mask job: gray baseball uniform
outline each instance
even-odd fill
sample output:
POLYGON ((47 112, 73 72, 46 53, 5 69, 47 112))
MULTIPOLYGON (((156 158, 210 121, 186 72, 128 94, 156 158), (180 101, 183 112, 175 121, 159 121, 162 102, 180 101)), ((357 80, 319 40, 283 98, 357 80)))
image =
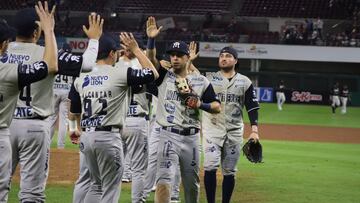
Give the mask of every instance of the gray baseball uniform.
MULTIPOLYGON (((144 180, 148 159, 148 145, 147 141, 148 137, 148 130, 149 124, 148 120, 149 112, 149 101, 146 96, 146 92, 142 92, 137 94, 132 94, 130 104, 125 122, 124 128, 122 132, 122 138, 125 143, 126 148, 125 153, 125 161, 127 160, 126 157, 128 157, 128 163, 125 162, 124 176, 127 175, 132 178, 132 202, 135 203, 141 202, 143 198, 144 180)), ((130 67, 138 69, 141 69, 141 66, 138 60, 135 58, 129 61, 125 61, 121 57, 117 65, 121 67, 130 67)))
MULTIPOLYGON (((149 151, 148 160, 148 165, 145 176, 144 187, 144 198, 146 199, 150 196, 150 192, 151 192, 155 184, 156 179, 157 161, 157 154, 158 146, 160 138, 159 139, 161 126, 156 122, 151 126, 151 131, 148 138, 149 151)), ((174 181, 172 185, 171 198, 173 198, 178 199, 179 197, 181 180, 180 167, 179 167, 175 170, 175 174, 174 181)))
POLYGON ((220 71, 216 73, 208 73, 207 78, 213 86, 214 90, 221 102, 221 106, 222 112, 218 114, 210 114, 204 111, 202 119, 203 144, 205 156, 204 157, 204 169, 207 171, 217 170, 221 163, 222 166, 222 171, 223 175, 234 175, 236 172, 236 166, 240 155, 244 129, 243 118, 243 107, 246 105, 248 112, 259 108, 259 106, 255 94, 252 90, 251 81, 245 76, 237 73, 230 81, 222 75, 220 71))
POLYGON ((54 88, 54 104, 55 112, 54 114, 50 116, 51 128, 51 133, 50 131, 51 139, 53 138, 56 125, 56 120, 58 119, 59 128, 58 129, 58 136, 57 147, 60 148, 64 148, 65 146, 65 141, 67 129, 67 118, 69 105, 69 101, 68 96, 70 89, 71 85, 73 82, 73 77, 71 77, 64 75, 56 75, 53 88, 54 88))
POLYGON ((10 141, 10 134, 9 127, 12 120, 14 111, 16 106, 16 102, 18 98, 20 90, 25 86, 42 79, 46 77, 47 73, 47 65, 43 62, 37 62, 33 64, 28 65, 22 64, 6 64, 3 62, 7 62, 9 55, 5 54, 0 57, 0 126, 0 151, 1 155, 0 162, 0 202, 7 202, 7 198, 10 187, 10 182, 12 163, 12 149, 10 141))
MULTIPOLYGON (((23 202, 30 201, 40 202, 45 200, 44 190, 49 168, 48 164, 50 145, 50 126, 48 117, 54 113, 53 100, 53 84, 55 75, 48 75, 45 79, 27 86, 21 91, 15 108, 14 119, 10 126, 12 151, 13 159, 12 170, 13 174, 18 163, 21 165, 21 178, 19 199, 23 202)), ((15 64, 21 63, 24 64, 30 64, 41 59, 45 48, 32 43, 24 43, 14 42, 9 44, 9 56, 6 63, 15 64)), ((75 56, 67 52, 60 52, 58 58, 59 74, 71 76, 79 76, 82 64, 82 56, 75 56)))
MULTIPOLYGON (((156 113, 158 100, 157 96, 152 95, 151 107, 150 118, 150 123, 148 141, 149 152, 148 153, 148 165, 146 171, 144 185, 144 199, 146 199, 150 196, 150 192, 154 189, 156 177, 157 161, 157 152, 159 140, 161 126, 156 122, 156 113)), ((180 171, 180 166, 175 172, 175 176, 171 194, 171 198, 179 199, 180 187, 181 180, 180 171)))
MULTIPOLYGON (((199 170, 200 164, 199 160, 200 128, 199 110, 192 109, 187 107, 181 102, 175 82, 176 76, 173 72, 168 71, 160 66, 159 72, 160 76, 157 82, 159 89, 158 103, 156 116, 157 122, 161 127, 158 146, 157 181, 157 185, 172 185, 177 165, 180 162, 181 175, 184 188, 185 198, 185 203, 193 203, 198 202, 200 182, 199 177, 199 170)), ((204 102, 209 103, 217 100, 212 87, 208 80, 203 76, 197 73, 193 73, 187 76, 188 81, 193 90, 204 102)))
POLYGON ((130 100, 130 85, 137 85, 151 82, 154 78, 153 73, 147 69, 139 70, 123 67, 113 67, 109 65, 96 65, 90 73, 82 74, 74 81, 74 86, 81 98, 82 107, 81 126, 85 129, 81 137, 80 150, 84 153, 86 162, 89 168, 91 181, 89 190, 83 202, 99 202, 114 203, 118 201, 120 194, 119 187, 121 183, 121 177, 123 173, 123 152, 120 134, 120 129, 124 126, 130 100))

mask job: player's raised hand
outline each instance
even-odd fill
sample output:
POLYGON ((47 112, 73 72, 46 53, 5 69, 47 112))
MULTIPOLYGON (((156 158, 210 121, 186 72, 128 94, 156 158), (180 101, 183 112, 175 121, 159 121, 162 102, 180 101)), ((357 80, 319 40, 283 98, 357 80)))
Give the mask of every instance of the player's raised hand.
POLYGON ((156 17, 150 16, 147 21, 146 24, 146 29, 147 37, 149 38, 153 38, 157 37, 157 36, 160 32, 163 27, 164 26, 160 26, 158 29, 157 27, 155 18, 156 17))
POLYGON ((138 43, 136 41, 132 33, 122 32, 120 34, 121 45, 125 50, 129 50, 134 53, 135 50, 139 49, 138 43))
POLYGON ((197 46, 196 42, 192 41, 191 43, 190 41, 189 50, 189 59, 190 61, 194 61, 199 55, 199 53, 197 53, 197 46))
POLYGON ((89 28, 87 28, 84 24, 83 26, 83 30, 89 39, 95 39, 99 40, 102 34, 103 30, 104 19, 99 15, 93 13, 88 16, 89 26, 89 28))
POLYGON ((44 2, 44 6, 39 0, 38 3, 35 7, 36 12, 40 20, 40 23, 39 21, 35 22, 41 27, 44 32, 48 32, 48 31, 52 32, 54 31, 55 23, 54 15, 55 13, 55 7, 54 5, 51 11, 52 12, 49 12, 48 5, 47 1, 44 2))
POLYGON ((160 63, 162 67, 168 70, 171 68, 171 62, 165 60, 161 60, 160 63))

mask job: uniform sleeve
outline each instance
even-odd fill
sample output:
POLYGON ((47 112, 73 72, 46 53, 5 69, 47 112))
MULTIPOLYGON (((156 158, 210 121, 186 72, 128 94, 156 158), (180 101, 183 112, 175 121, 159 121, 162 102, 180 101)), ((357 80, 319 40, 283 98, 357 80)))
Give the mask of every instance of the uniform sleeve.
POLYGON ((247 90, 246 89, 245 96, 245 106, 248 112, 261 108, 259 106, 258 100, 256 96, 256 93, 252 84, 251 84, 247 90))
POLYGON ((135 85, 131 86, 131 87, 133 95, 134 94, 138 94, 144 92, 145 89, 144 85, 135 85))
POLYGON ((154 74, 152 70, 148 69, 134 69, 129 67, 127 70, 127 83, 129 86, 133 86, 146 84, 151 82, 154 81, 154 74))
POLYGON ((79 55, 77 55, 64 51, 58 54, 58 74, 78 77, 81 71, 81 69, 83 61, 83 56, 79 55))
POLYGON ((158 70, 159 76, 159 77, 155 82, 156 85, 159 86, 161 85, 168 71, 168 70, 161 66, 160 66, 158 70))
POLYGON ((158 87, 157 87, 155 82, 153 82, 146 85, 146 92, 155 96, 158 96, 158 87))
POLYGON ((98 53, 99 41, 94 39, 90 39, 88 45, 87 49, 85 51, 82 56, 83 60, 82 61, 81 72, 90 72, 94 66, 95 66, 98 53))
POLYGON ((48 74, 48 69, 47 64, 43 61, 38 61, 40 62, 36 62, 31 65, 27 65, 21 64, 18 65, 18 82, 19 90, 24 89, 22 88, 30 84, 41 80, 45 78, 48 74))
POLYGON ((76 90, 74 84, 72 84, 68 97, 70 99, 71 103, 70 108, 70 112, 74 114, 80 114, 81 112, 81 101, 79 93, 76 90))
POLYGON ((201 100, 205 103, 210 103, 216 101, 220 103, 221 103, 220 101, 215 93, 215 92, 212 85, 210 84, 209 84, 201 98, 201 100))

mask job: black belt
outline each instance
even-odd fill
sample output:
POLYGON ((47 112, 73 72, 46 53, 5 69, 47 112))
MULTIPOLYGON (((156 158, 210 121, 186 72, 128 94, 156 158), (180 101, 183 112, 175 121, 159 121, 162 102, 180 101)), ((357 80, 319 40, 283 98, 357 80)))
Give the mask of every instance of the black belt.
POLYGON ((140 115, 129 115, 126 117, 143 117, 147 120, 149 120, 149 116, 147 115, 142 115, 144 114, 140 115))
POLYGON ((105 131, 110 132, 114 131, 119 130, 119 128, 115 126, 99 126, 97 127, 83 127, 82 130, 86 132, 97 131, 105 131))
POLYGON ((172 127, 162 127, 162 129, 170 132, 185 136, 189 136, 197 134, 199 131, 199 129, 194 127, 188 128, 184 128, 180 129, 172 127))
POLYGON ((48 118, 49 117, 36 116, 34 117, 30 117, 18 118, 14 117, 14 119, 24 119, 39 120, 44 120, 48 118))

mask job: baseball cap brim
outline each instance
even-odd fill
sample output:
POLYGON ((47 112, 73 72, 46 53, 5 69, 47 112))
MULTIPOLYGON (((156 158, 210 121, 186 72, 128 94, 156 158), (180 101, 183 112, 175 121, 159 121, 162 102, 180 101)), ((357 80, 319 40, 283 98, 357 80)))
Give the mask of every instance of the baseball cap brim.
POLYGON ((189 53, 185 51, 178 49, 174 48, 176 49, 169 49, 165 52, 168 54, 175 53, 173 52, 177 53, 181 53, 185 55, 188 55, 189 53))

